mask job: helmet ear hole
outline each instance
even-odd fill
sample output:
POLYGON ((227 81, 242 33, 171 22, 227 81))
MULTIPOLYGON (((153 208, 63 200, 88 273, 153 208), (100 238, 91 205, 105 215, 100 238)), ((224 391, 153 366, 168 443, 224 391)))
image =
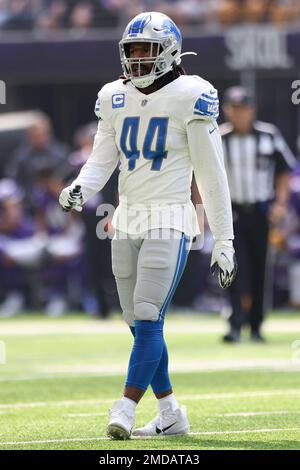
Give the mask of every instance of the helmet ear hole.
POLYGON ((162 71, 166 69, 167 68, 167 64, 166 64, 165 60, 163 60, 157 63, 159 64, 157 65, 159 70, 162 71))

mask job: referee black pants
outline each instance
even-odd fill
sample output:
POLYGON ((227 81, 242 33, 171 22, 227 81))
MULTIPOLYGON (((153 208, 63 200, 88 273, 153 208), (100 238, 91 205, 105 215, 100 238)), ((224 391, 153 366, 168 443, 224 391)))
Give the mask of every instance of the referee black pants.
POLYGON ((249 205, 233 205, 233 210, 234 232, 235 236, 234 243, 238 265, 238 273, 236 279, 229 290, 232 309, 232 313, 229 320, 231 328, 240 331, 242 325, 246 323, 250 325, 251 331, 253 333, 259 332, 263 320, 264 312, 264 294, 266 267, 266 262, 268 243, 268 221, 266 213, 259 204, 253 204, 249 205), (245 307, 247 297, 250 300, 247 312, 245 307))

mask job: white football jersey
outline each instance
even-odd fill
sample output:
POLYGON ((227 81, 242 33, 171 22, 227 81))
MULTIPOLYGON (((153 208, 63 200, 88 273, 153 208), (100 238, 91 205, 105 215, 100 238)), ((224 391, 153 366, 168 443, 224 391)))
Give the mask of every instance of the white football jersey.
MULTIPOLYGON (((217 92, 211 84, 198 76, 183 75, 147 96, 133 86, 129 80, 126 84, 122 79, 106 84, 99 92, 95 112, 99 119, 99 125, 92 154, 73 184, 81 184, 84 202, 96 191, 102 188, 120 160, 119 190, 120 204, 114 216, 113 224, 120 230, 130 233, 139 233, 150 228, 170 227, 183 231, 188 235, 193 236, 199 232, 196 213, 191 200, 191 181, 196 162, 192 162, 187 127, 191 120, 204 120, 210 124, 211 129, 209 133, 217 129, 216 120, 218 116, 218 99, 217 92), (173 209, 169 218, 170 207, 173 209), (134 224, 138 219, 140 224, 134 224)), ((201 149, 199 149, 199 159, 201 160, 201 149)))
POLYGON ((142 204, 184 204, 190 201, 190 188, 192 173, 192 167, 186 134, 186 124, 197 116, 203 119, 202 111, 195 108, 197 101, 204 93, 207 97, 207 104, 210 109, 210 117, 217 113, 217 92, 209 83, 196 76, 181 76, 152 94, 146 95, 141 92, 130 83, 124 84, 122 79, 105 85, 99 93, 99 99, 96 105, 96 113, 98 117, 110 123, 115 131, 115 140, 121 160, 119 186, 120 200, 126 197, 129 205, 138 202, 142 204))

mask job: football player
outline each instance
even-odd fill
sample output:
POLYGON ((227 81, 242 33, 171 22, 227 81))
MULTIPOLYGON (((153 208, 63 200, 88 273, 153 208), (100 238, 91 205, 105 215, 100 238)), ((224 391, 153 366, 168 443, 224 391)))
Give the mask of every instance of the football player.
POLYGON ((217 272, 221 287, 228 287, 234 279, 236 268, 233 245, 233 230, 230 198, 222 151, 221 139, 216 121, 218 114, 218 93, 209 82, 197 76, 186 75, 181 65, 182 36, 179 29, 168 16, 156 12, 138 14, 127 26, 119 46, 124 76, 102 88, 99 93, 95 111, 99 122, 92 153, 73 183, 62 191, 59 201, 65 210, 77 209, 104 186, 120 160, 119 192, 120 202, 113 219, 116 231, 112 244, 112 264, 124 317, 135 339, 129 362, 125 387, 122 398, 116 402, 110 412, 107 434, 113 439, 129 439, 134 427, 136 406, 150 384, 157 399, 159 413, 149 424, 134 431, 132 435, 157 436, 188 433, 189 425, 185 407, 179 405, 174 395, 168 371, 168 353, 163 334, 165 314, 184 269, 192 239, 199 231, 196 212, 190 198, 192 174, 194 172, 215 242, 210 269, 217 272))

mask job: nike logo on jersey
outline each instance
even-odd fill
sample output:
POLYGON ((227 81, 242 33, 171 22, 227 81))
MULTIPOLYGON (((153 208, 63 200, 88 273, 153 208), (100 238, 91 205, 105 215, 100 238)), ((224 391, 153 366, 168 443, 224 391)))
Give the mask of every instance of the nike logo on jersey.
POLYGON ((215 126, 213 129, 209 130, 210 135, 211 134, 216 130, 215 126))
POLYGON ((158 434, 163 433, 169 429, 176 424, 176 422, 172 424, 167 427, 166 427, 162 429, 159 429, 156 425, 156 433, 158 434))

